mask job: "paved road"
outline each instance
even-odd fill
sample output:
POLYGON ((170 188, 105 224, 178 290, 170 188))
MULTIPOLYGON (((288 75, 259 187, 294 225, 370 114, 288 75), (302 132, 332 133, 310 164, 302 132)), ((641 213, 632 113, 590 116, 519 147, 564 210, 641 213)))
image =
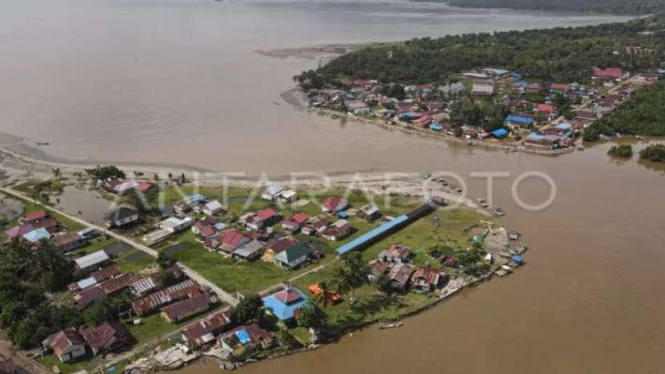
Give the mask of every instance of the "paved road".
MULTIPOLYGON (((129 245, 134 248, 143 252, 155 258, 157 257, 159 252, 149 247, 135 241, 127 237, 110 230, 105 227, 99 226, 88 222, 78 217, 71 215, 39 202, 35 202, 46 210, 59 214, 86 227, 92 228, 129 245)), ((191 279, 202 285, 208 287, 216 293, 223 302, 233 306, 237 305, 239 301, 232 295, 206 279, 197 272, 182 263, 177 263, 191 279)), ((5 187, 0 187, 0 191, 6 194, 23 200, 34 201, 30 198, 15 190, 5 187)))

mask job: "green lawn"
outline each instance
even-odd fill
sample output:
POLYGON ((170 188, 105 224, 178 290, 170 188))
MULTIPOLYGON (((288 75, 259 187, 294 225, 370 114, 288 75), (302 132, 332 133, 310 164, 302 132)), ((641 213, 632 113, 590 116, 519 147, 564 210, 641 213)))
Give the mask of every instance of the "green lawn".
POLYGON ((80 361, 73 363, 61 363, 59 359, 54 355, 52 354, 37 360, 39 362, 50 370, 53 366, 57 366, 62 373, 65 374, 74 373, 83 370, 88 366, 90 362, 88 359, 80 361))
POLYGON ((140 317, 141 321, 141 325, 134 325, 131 320, 125 322, 127 328, 138 344, 142 343, 179 328, 179 324, 171 324, 162 317, 160 313, 156 313, 146 317, 140 317))

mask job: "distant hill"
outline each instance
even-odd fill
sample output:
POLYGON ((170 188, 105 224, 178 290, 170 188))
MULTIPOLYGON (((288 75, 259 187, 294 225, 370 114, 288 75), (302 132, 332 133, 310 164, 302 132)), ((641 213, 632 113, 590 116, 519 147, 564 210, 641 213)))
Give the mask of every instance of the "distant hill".
POLYGON ((485 8, 504 8, 538 10, 548 10, 586 12, 624 14, 653 14, 665 11, 665 0, 560 0, 556 1, 546 0, 413 0, 416 2, 441 2, 460 7, 485 8))

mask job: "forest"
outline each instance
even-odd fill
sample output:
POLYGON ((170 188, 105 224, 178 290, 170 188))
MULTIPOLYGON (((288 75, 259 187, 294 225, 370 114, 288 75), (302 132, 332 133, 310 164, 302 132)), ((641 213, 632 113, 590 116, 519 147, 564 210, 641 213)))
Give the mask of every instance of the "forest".
POLYGON ((611 114, 593 122, 585 131, 584 140, 589 141, 594 141, 599 140, 600 135, 613 136, 618 133, 624 135, 665 136, 665 93, 665 81, 661 81, 653 86, 640 91, 628 100, 615 109, 611 114))
POLYGON ((583 1, 569 0, 558 1, 536 0, 414 0, 417 2, 444 2, 454 6, 462 7, 481 8, 504 8, 538 10, 548 10, 601 13, 626 14, 633 14, 637 15, 646 14, 651 14, 661 12, 665 9, 665 0, 587 0, 583 1))
POLYGON ((665 37, 661 36, 665 27, 665 17, 650 17, 627 22, 575 28, 556 28, 552 29, 457 35, 451 35, 440 38, 420 38, 401 43, 372 45, 339 57, 315 71, 304 72, 293 79, 304 88, 320 88, 328 84, 339 86, 339 79, 347 78, 377 79, 384 83, 416 84, 446 82, 461 72, 478 67, 496 67, 518 72, 530 79, 563 83, 584 82, 591 78, 592 66, 609 67, 621 67, 630 71, 643 70, 658 67, 665 59, 665 37), (637 54, 627 52, 626 46, 643 46, 643 53, 637 54))

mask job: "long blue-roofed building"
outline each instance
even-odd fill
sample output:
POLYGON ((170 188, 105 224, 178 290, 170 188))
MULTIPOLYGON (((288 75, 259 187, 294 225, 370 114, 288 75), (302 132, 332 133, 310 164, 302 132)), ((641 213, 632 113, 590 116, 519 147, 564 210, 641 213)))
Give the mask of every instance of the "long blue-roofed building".
POLYGON ((361 249, 366 247, 426 215, 434 211, 436 205, 443 205, 443 200, 438 200, 436 201, 430 201, 408 213, 397 217, 379 226, 339 247, 336 251, 338 255, 343 255, 351 251, 361 249))

